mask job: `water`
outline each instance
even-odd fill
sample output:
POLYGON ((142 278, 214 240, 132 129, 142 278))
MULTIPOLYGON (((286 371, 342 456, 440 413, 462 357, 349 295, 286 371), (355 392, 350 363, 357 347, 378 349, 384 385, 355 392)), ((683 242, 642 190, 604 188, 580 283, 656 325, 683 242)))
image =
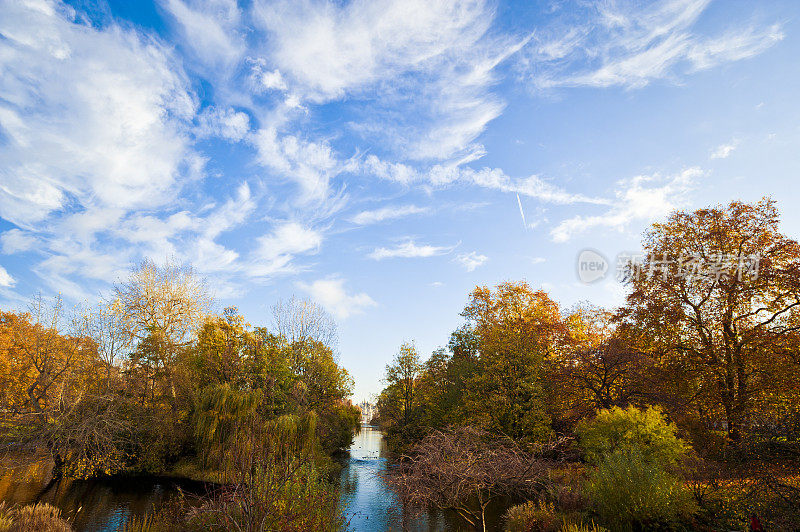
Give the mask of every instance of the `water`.
POLYGON ((45 461, 21 465, 5 470, 0 477, 0 499, 10 505, 46 502, 61 509, 63 517, 68 520, 77 532, 117 531, 132 515, 143 515, 179 494, 181 490, 190 493, 204 494, 203 484, 194 482, 152 477, 103 478, 86 480, 62 479, 50 483, 52 464, 45 461))
MULTIPOLYGON (((97 532, 116 531, 133 515, 140 516, 159 506, 182 491, 202 495, 205 491, 204 484, 151 477, 78 480, 63 479, 50 483, 52 464, 45 462, 23 464, 0 472, 0 499, 9 504, 29 504, 35 502, 47 502, 61 509, 64 516, 77 532, 97 532)), ((453 512, 430 511, 420 514, 408 511, 379 476, 388 466, 386 444, 379 430, 365 425, 355 437, 340 476, 340 508, 347 521, 347 530, 360 532, 425 531, 444 532, 469 530, 468 526, 453 512)), ((501 530, 498 513, 494 512, 487 520, 488 530, 501 530)))
POLYGON ((420 515, 407 511, 402 504, 379 476, 388 468, 386 444, 380 431, 370 426, 362 426, 361 430, 355 437, 349 451, 350 459, 342 471, 340 479, 340 507, 349 524, 349 530, 369 532, 410 531, 435 531, 440 532, 462 530, 455 517, 441 512, 432 511, 420 515))

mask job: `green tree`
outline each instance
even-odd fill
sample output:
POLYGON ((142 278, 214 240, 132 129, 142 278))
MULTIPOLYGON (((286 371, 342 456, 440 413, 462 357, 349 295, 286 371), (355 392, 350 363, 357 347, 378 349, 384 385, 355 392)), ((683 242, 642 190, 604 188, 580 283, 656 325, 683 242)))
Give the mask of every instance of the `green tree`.
POLYGON ((483 425, 489 430, 499 432, 516 439, 534 442, 546 439, 550 431, 550 421, 543 384, 543 369, 545 360, 555 353, 563 333, 563 326, 558 305, 543 291, 534 291, 525 283, 505 282, 492 290, 487 287, 478 287, 471 294, 469 303, 462 314, 472 325, 477 341, 478 350, 477 367, 468 386, 470 392, 466 399, 467 408, 474 421, 483 425))
POLYGON ((399 421, 405 427, 412 422, 413 413, 416 407, 415 396, 417 381, 422 369, 419 355, 413 343, 403 343, 391 364, 386 366, 385 375, 385 380, 390 388, 396 389, 400 404, 399 412, 401 417, 399 421))

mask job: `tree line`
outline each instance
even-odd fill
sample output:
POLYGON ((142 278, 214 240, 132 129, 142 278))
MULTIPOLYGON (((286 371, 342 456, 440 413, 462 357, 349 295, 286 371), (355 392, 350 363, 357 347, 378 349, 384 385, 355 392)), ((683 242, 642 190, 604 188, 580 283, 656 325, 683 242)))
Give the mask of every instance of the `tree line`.
POLYGON ((274 305, 272 327, 251 326, 234 306, 216 314, 208 285, 190 268, 172 262, 161 266, 147 260, 133 270, 128 279, 115 285, 110 296, 94 306, 84 305, 68 313, 59 298, 49 301, 39 295, 27 312, 0 311, 0 437, 5 450, 13 456, 53 460, 55 476, 78 478, 120 474, 166 474, 213 482, 218 488, 198 505, 165 508, 149 517, 142 530, 227 529, 262 530, 335 529, 339 526, 335 487, 330 481, 336 466, 329 456, 348 447, 361 414, 349 401, 354 381, 337 362, 335 323, 325 311, 310 301, 293 299, 274 305))
POLYGON ((412 342, 403 344, 385 373, 385 387, 378 397, 378 420, 392 449, 404 458, 389 479, 413 504, 453 508, 479 528, 483 519, 481 506, 494 493, 504 493, 507 500, 530 501, 508 513, 507 526, 514 530, 556 530, 605 525, 612 529, 673 527, 717 529, 745 524, 757 530, 763 520, 775 529, 794 529, 800 504, 800 254, 798 242, 780 233, 776 202, 767 199, 751 204, 740 202, 671 215, 665 222, 654 224, 644 236, 642 259, 626 263, 623 273, 628 292, 625 306, 611 310, 584 303, 565 310, 546 293, 520 281, 474 288, 461 314, 465 324, 451 334, 447 347, 435 350, 424 362, 412 342), (483 462, 480 476, 469 478, 480 458, 514 456, 514 467, 496 469, 483 462), (673 451, 667 456, 652 452, 655 445, 668 440, 673 451), (465 487, 454 500, 447 491, 453 484, 465 487), (429 474, 420 464, 436 463, 438 474, 429 474), (509 490, 509 474, 517 485, 529 488, 509 490), (530 471, 527 486, 519 477, 520 471, 530 471), (528 462, 518 460, 519 451, 528 452, 528 462), (596 449, 599 438, 612 443, 596 449), (638 433, 633 444, 620 444, 638 433))

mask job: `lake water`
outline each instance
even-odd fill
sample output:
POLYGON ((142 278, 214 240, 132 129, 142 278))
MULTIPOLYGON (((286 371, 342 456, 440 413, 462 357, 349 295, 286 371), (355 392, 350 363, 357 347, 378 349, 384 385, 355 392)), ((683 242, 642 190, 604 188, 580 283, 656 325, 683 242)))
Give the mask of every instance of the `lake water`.
MULTIPOLYGON (((143 515, 183 491, 196 494, 204 494, 203 484, 148 477, 140 478, 117 478, 82 480, 63 479, 50 483, 51 467, 44 462, 8 469, 0 475, 0 499, 9 504, 27 504, 38 501, 47 502, 61 509, 64 517, 70 521, 77 532, 117 531, 132 515, 143 515)), ((385 442, 379 430, 365 425, 355 437, 340 475, 340 508, 347 521, 347 530, 360 532, 423 531, 445 532, 467 530, 466 526, 454 513, 435 511, 418 514, 407 511, 379 476, 389 465, 385 442)), ((488 530, 500 530, 498 522, 490 522, 488 530)))

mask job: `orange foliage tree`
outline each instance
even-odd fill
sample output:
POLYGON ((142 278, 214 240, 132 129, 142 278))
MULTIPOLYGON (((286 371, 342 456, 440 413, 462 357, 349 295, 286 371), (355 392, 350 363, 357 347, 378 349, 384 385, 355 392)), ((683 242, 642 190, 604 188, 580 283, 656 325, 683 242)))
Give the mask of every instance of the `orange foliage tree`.
POLYGON ((797 314, 800 309, 800 244, 779 232, 779 215, 774 201, 765 199, 753 205, 736 201, 726 206, 674 213, 665 223, 656 223, 644 239, 645 257, 641 265, 629 264, 628 275, 632 290, 622 318, 642 331, 648 339, 646 349, 661 365, 676 372, 686 394, 690 395, 689 408, 710 423, 724 422, 729 439, 739 441, 744 430, 759 423, 755 409, 757 405, 780 404, 797 384, 787 372, 788 352, 795 350, 798 327, 797 314))

